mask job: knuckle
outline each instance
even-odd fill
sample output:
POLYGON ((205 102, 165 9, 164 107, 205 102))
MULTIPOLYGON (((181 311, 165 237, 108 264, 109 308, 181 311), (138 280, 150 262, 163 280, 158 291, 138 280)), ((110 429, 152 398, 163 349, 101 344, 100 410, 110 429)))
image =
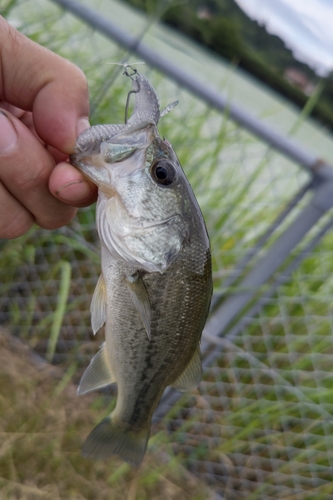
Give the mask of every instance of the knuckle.
POLYGON ((50 174, 49 168, 45 165, 41 164, 35 164, 35 168, 23 168, 14 171, 12 179, 12 185, 14 185, 18 191, 23 191, 28 192, 42 189, 46 188, 50 174))
POLYGON ((44 229, 50 230, 54 230, 64 226, 72 220, 76 214, 76 209, 68 206, 65 206, 58 209, 60 210, 50 210, 50 215, 44 214, 44 219, 36 219, 37 224, 44 229))
POLYGON ((34 221, 33 216, 23 209, 14 216, 7 218, 6 222, 0 222, 0 237, 4 239, 12 239, 20 237, 28 231, 32 225, 34 221))

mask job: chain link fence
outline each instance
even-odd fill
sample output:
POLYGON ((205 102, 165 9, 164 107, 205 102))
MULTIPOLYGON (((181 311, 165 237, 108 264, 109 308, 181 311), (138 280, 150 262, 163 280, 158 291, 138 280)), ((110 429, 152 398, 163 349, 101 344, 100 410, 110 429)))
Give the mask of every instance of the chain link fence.
MULTIPOLYGON (((179 398, 175 391, 167 391, 156 414, 155 432, 162 429, 168 435, 169 448, 186 466, 225 499, 333 499, 333 456, 332 447, 333 379, 331 368, 333 313, 332 299, 333 291, 332 225, 330 168, 323 164, 315 170, 301 168, 284 154, 275 152, 248 131, 230 120, 230 105, 222 114, 191 95, 179 84, 148 67, 143 71, 153 83, 163 105, 177 96, 182 104, 160 125, 179 156, 204 213, 211 239, 214 269, 214 296, 212 312, 204 332, 202 344, 204 375, 198 390, 179 398)), ((99 244, 94 221, 94 207, 82 210, 68 227, 51 232, 35 228, 18 240, 1 243, 0 296, 0 321, 33 347, 39 354, 65 367, 74 360, 78 363, 77 380, 102 341, 103 331, 93 338, 90 326, 90 301, 100 271, 99 244)), ((23 32, 79 64, 87 75, 90 85, 93 111, 92 122, 122 123, 127 89, 114 66, 103 65, 106 60, 120 61, 129 56, 127 52, 72 15, 45 1, 16 3, 7 16, 23 32)), ((304 151, 304 157, 312 166, 313 158, 304 151)), ((216 83, 223 89, 223 78, 216 83)), ((134 22, 128 13, 128 24, 134 22)))

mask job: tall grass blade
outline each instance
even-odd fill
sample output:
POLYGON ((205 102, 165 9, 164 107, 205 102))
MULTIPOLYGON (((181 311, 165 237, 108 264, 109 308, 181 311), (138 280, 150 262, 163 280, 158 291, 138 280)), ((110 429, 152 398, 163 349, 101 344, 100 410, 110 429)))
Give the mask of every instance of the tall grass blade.
POLYGON ((58 397, 65 389, 70 382, 77 369, 77 362, 76 364, 75 362, 70 365, 68 369, 59 383, 56 387, 53 393, 52 397, 58 397))
POLYGON ((60 331, 61 326, 66 309, 66 306, 69 293, 71 276, 71 267, 69 263, 65 261, 60 261, 56 267, 60 269, 60 286, 59 290, 57 306, 54 314, 46 355, 46 359, 50 362, 52 362, 54 355, 56 346, 60 331))

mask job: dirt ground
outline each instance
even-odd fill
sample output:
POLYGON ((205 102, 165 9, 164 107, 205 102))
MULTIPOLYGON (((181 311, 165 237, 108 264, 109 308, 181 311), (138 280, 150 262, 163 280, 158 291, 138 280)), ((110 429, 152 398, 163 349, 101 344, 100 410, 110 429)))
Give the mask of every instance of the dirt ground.
POLYGON ((42 360, 27 346, 4 329, 0 329, 0 486, 1 498, 8 500, 64 499, 93 500, 180 499, 212 499, 212 494, 207 487, 182 467, 177 457, 173 456, 167 437, 163 431, 156 434, 150 441, 149 449, 140 468, 135 470, 116 457, 106 461, 98 460, 94 461, 83 458, 80 449, 84 438, 105 414, 105 397, 97 393, 78 398, 72 378, 76 375, 71 367, 67 372, 42 360))

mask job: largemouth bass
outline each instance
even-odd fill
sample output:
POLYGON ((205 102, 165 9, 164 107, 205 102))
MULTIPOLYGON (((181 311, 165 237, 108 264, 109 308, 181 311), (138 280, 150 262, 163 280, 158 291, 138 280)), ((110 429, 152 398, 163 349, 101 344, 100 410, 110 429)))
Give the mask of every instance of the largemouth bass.
POLYGON ((170 385, 182 391, 191 390, 198 386, 202 373, 199 343, 209 308, 212 290, 212 278, 209 240, 202 215, 189 183, 170 144, 159 136, 157 126, 160 116, 172 109, 172 104, 161 113, 157 96, 149 81, 135 70, 131 76, 135 103, 131 118, 123 125, 97 125, 83 132, 77 140, 76 149, 70 160, 87 178, 98 186, 96 221, 101 244, 101 273, 91 304, 92 326, 94 333, 105 324, 105 342, 90 363, 81 380, 78 391, 79 395, 116 382, 118 389, 117 403, 113 412, 96 426, 83 444, 83 455, 94 458, 103 458, 116 454, 129 463, 139 465, 147 447, 153 413, 166 387, 170 385))

